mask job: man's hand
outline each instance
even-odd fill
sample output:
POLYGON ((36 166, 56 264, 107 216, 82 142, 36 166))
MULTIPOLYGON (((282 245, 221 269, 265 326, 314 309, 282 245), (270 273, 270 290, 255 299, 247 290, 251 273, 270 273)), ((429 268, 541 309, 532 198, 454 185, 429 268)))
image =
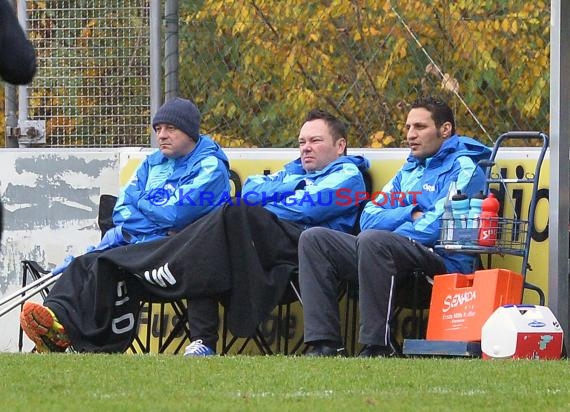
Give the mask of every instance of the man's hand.
POLYGON ((124 237, 123 231, 121 226, 115 226, 107 231, 101 240, 99 244, 94 250, 101 251, 113 248, 118 246, 125 245, 129 243, 124 237))

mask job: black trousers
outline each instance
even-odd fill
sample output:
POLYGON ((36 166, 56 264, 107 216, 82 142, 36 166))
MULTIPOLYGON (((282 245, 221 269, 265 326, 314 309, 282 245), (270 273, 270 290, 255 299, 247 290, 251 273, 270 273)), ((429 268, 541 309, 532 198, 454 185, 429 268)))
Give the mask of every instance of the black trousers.
MULTIPOLYGON (((269 313, 279 302, 291 277, 297 275, 298 259, 298 240, 303 228, 297 224, 276 219, 275 215, 262 208, 245 207, 244 209, 234 209, 228 211, 232 226, 240 228, 240 232, 233 231, 235 236, 230 242, 248 246, 249 253, 241 253, 237 256, 233 256, 237 261, 232 262, 233 269, 237 271, 249 271, 260 267, 263 279, 254 279, 244 273, 238 276, 233 276, 234 280, 240 284, 247 280, 256 282, 245 286, 251 290, 242 297, 243 301, 253 299, 252 308, 261 314, 256 317, 257 323, 249 325, 249 333, 240 335, 246 337, 253 333, 259 322, 265 320, 269 313)), ((188 301, 188 318, 192 342, 199 339, 206 345, 215 351, 217 346, 219 325, 219 305, 220 301, 227 308, 234 304, 239 306, 240 302, 235 302, 231 294, 224 293, 214 297, 208 296, 188 301)))
POLYGON ((215 351, 219 337, 218 331, 219 329, 219 303, 223 298, 221 295, 220 297, 212 298, 207 297, 195 299, 188 302, 188 320, 190 332, 190 341, 202 340, 203 344, 215 351))
POLYGON ((302 228, 296 225, 281 221, 274 215, 261 207, 244 206, 224 206, 198 220, 173 237, 158 241, 121 247, 102 252, 86 254, 75 259, 55 284, 45 301, 45 305, 52 309, 67 331, 75 350, 92 352, 120 352, 126 350, 136 333, 141 301, 151 297, 155 301, 190 300, 226 296, 229 329, 235 336, 249 336, 278 302, 291 276, 297 269, 297 244, 302 228))

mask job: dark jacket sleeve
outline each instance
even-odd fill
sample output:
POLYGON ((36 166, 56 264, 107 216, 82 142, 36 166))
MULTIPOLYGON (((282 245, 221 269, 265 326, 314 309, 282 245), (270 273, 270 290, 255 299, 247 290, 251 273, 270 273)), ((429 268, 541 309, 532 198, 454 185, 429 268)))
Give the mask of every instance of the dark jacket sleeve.
POLYGON ((11 84, 19 85, 30 83, 36 71, 36 59, 35 50, 32 44, 27 38, 18 21, 14 11, 8 0, 0 0, 0 77, 11 84))

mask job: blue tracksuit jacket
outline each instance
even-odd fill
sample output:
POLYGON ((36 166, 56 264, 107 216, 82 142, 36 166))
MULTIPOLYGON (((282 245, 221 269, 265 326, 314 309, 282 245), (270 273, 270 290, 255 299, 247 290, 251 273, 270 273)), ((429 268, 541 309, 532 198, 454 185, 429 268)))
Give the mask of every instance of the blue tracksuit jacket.
POLYGON ((202 135, 193 151, 184 157, 170 160, 159 151, 150 154, 139 167, 134 178, 121 193, 113 212, 113 221, 123 235, 125 232, 132 237, 126 240, 130 243, 135 243, 152 240, 166 236, 169 231, 178 231, 207 213, 214 208, 219 200, 230 192, 229 177, 229 162, 223 150, 207 136, 202 135))
MULTIPOLYGON (((451 182, 455 181, 458 190, 469 195, 475 194, 484 187, 485 177, 483 170, 475 165, 480 159, 489 159, 490 149, 471 138, 454 135, 445 141, 438 152, 432 157, 421 161, 410 155, 402 168, 382 189, 383 195, 377 198, 376 203, 370 201, 365 207, 360 220, 362 230, 369 229, 389 230, 419 242, 429 247, 433 247, 440 236, 440 219, 443 215, 445 202, 451 182), (406 195, 401 200, 391 201, 390 194, 402 192, 406 195), (425 214, 414 222, 411 217, 414 210, 422 210, 425 214), (388 196, 388 202, 384 194, 388 196)), ((468 273, 472 272, 474 257, 461 254, 449 254, 439 252, 444 259, 449 273, 455 272, 468 273)))
POLYGON ((241 197, 253 204, 262 205, 281 219, 301 224, 306 227, 321 226, 346 232, 350 232, 354 226, 358 210, 358 205, 356 201, 346 203, 346 199, 339 195, 339 190, 343 189, 342 195, 365 191, 365 183, 361 172, 369 168, 369 161, 361 156, 341 156, 322 170, 308 173, 302 167, 300 158, 285 165, 284 169, 271 175, 258 175, 249 177, 244 184, 241 197))

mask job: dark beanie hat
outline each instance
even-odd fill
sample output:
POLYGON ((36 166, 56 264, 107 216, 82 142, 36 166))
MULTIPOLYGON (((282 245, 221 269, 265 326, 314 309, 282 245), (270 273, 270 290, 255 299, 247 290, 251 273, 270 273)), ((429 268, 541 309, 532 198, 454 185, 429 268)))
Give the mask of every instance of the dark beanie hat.
POLYGON ((163 123, 169 124, 174 126, 181 130, 191 138, 197 141, 199 137, 200 119, 201 115, 198 109, 194 103, 186 99, 176 97, 166 102, 159 108, 154 116, 152 123, 153 130, 158 124, 163 123))

